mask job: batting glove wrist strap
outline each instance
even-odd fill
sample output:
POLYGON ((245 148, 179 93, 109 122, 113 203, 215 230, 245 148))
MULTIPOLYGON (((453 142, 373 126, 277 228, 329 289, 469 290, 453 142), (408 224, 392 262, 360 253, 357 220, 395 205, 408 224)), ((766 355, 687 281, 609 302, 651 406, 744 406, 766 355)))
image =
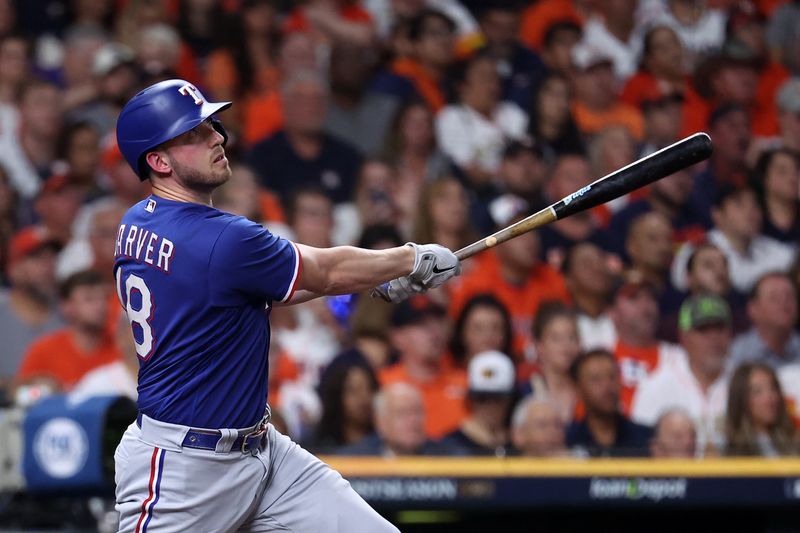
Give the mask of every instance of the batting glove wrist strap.
POLYGON ((405 245, 415 249, 415 259, 413 269, 407 277, 413 283, 419 284, 426 289, 438 287, 447 280, 459 274, 461 270, 459 259, 449 249, 437 244, 427 244, 421 245, 410 242, 405 245))

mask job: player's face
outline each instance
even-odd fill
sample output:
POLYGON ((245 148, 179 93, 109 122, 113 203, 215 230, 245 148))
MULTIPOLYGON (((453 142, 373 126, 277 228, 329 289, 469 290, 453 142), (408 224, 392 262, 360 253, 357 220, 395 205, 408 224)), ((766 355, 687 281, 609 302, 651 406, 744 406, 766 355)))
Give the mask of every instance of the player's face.
POLYGON ((230 178, 231 172, 222 144, 224 140, 223 136, 213 128, 209 119, 187 132, 170 141, 164 148, 175 176, 188 188, 214 188, 224 183, 230 178))

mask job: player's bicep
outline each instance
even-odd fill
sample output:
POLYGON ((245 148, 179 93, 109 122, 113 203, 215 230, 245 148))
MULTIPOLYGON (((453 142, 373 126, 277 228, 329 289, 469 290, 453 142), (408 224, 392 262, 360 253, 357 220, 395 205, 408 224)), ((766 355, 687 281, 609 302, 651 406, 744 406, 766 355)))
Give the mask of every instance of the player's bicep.
POLYGON ((326 288, 328 283, 327 275, 329 270, 326 266, 327 259, 326 255, 330 253, 328 249, 322 249, 300 244, 295 244, 299 251, 301 258, 301 266, 297 286, 297 290, 307 291, 316 294, 324 294, 326 288))

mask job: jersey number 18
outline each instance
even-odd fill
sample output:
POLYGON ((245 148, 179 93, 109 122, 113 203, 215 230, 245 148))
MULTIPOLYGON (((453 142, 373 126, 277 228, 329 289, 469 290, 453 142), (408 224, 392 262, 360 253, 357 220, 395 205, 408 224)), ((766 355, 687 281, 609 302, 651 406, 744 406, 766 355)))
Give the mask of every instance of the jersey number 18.
POLYGON ((150 325, 155 307, 152 301, 152 295, 143 278, 133 274, 128 275, 124 284, 124 300, 122 288, 122 268, 118 268, 116 278, 117 295, 125 310, 132 329, 137 355, 145 361, 152 355, 154 346, 154 336, 150 325), (141 297, 141 302, 138 309, 134 309, 132 303, 132 296, 137 291, 141 297), (137 329, 141 330, 141 339, 137 338, 137 329))

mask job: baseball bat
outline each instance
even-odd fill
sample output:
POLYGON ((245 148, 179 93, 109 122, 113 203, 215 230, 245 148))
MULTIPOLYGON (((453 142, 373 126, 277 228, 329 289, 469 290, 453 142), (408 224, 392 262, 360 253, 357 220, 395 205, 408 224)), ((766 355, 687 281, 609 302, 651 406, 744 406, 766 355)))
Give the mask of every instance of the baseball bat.
MULTIPOLYGON (((543 209, 484 238, 454 252, 461 261, 531 230, 597 206, 624 195, 704 160, 711 156, 713 146, 710 138, 706 133, 700 132, 694 134, 638 160, 601 178, 543 209)), ((379 296, 388 301, 387 284, 373 289, 373 296, 379 296)))

